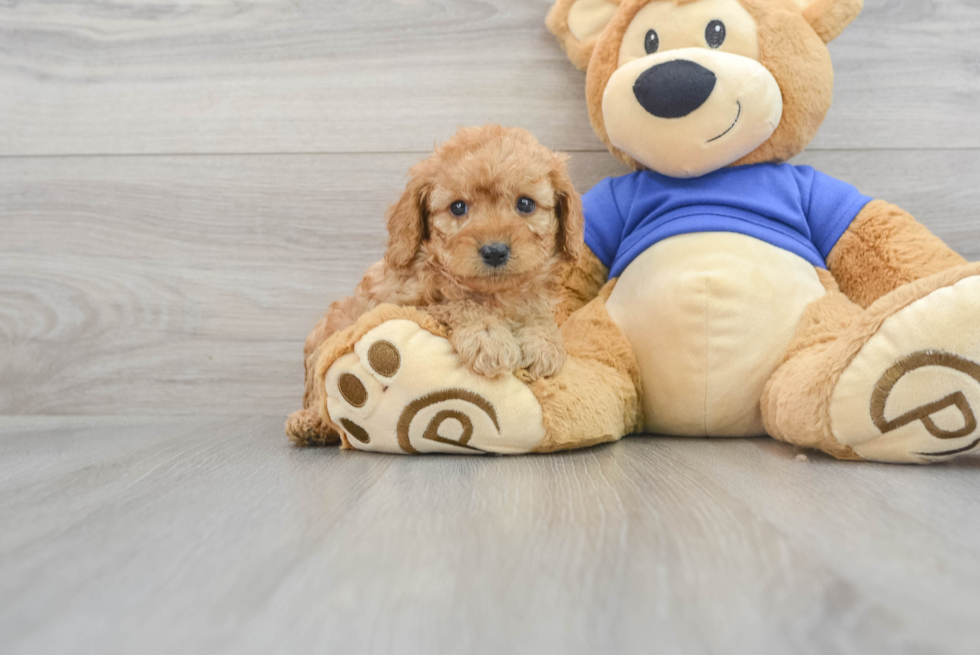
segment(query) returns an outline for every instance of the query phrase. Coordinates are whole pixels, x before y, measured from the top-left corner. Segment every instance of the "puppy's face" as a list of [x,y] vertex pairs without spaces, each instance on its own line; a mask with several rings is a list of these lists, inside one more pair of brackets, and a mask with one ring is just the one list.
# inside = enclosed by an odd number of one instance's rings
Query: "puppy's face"
[[[419,226],[414,262],[434,266],[458,284],[477,291],[492,292],[512,287],[534,276],[546,275],[557,261],[572,254],[582,240],[580,206],[568,179],[563,158],[540,145],[524,130],[487,126],[483,128],[465,128],[438,149],[433,157],[414,168],[407,194],[418,193],[418,199],[409,201],[408,206],[417,206],[419,215],[408,218]],[[394,223],[402,219],[396,209],[389,216],[389,228],[392,232],[387,259],[392,263],[392,249],[404,245],[404,234],[396,233]]]
[[526,174],[521,162],[504,160],[493,162],[486,151],[479,151],[441,172],[434,184],[430,195],[429,240],[427,247],[430,254],[453,278],[467,286],[482,290],[509,283],[549,267],[555,255],[559,224],[555,203],[555,191],[546,177]]

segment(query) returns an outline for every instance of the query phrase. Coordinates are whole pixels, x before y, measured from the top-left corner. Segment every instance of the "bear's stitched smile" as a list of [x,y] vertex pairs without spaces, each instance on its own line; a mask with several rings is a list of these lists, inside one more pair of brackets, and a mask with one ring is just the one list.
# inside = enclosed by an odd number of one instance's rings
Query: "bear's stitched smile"
[[737,101],[737,105],[738,111],[737,115],[734,121],[729,128],[719,135],[709,140],[705,143],[711,143],[721,138],[730,132],[735,126],[738,122],[740,118],[742,109],[740,101]]

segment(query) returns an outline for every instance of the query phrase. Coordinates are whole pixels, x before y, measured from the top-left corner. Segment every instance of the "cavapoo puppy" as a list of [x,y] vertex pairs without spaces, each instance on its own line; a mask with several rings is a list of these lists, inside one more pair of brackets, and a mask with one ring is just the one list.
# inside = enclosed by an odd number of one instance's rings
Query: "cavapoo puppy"
[[407,189],[387,213],[389,240],[384,259],[370,267],[353,296],[334,302],[305,342],[306,385],[303,409],[290,416],[285,429],[291,438],[300,443],[326,443],[337,439],[318,416],[318,398],[323,382],[315,380],[317,348],[331,335],[352,325],[360,316],[381,303],[419,306],[449,328],[449,339],[465,366],[487,377],[524,369],[525,380],[554,375],[564,363],[565,351],[553,313],[557,303],[562,265],[578,258],[583,243],[581,202],[571,183],[563,156],[544,147],[526,130],[490,125],[460,129],[451,139],[436,148],[432,156],[410,168]]

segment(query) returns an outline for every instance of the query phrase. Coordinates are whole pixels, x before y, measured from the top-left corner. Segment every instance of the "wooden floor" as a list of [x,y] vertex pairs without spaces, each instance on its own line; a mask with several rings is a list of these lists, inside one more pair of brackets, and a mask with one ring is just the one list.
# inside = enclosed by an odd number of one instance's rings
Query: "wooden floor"
[[979,458],[928,468],[842,464],[814,453],[802,462],[788,446],[764,439],[715,441],[634,437],[614,445],[553,457],[484,458],[434,456],[416,459],[290,448],[279,436],[282,418],[24,418],[7,418],[0,434],[0,630],[8,653],[596,653],[976,653],[980,577]]
[[[585,112],[583,74],[572,67],[542,25],[550,0],[215,0],[146,2],[28,0],[0,3],[0,653],[276,653],[349,652],[976,653],[980,637],[980,457],[929,468],[844,464],[766,440],[720,441],[637,438],[589,451],[549,457],[412,459],[290,448],[282,434],[282,421],[302,396],[302,339],[330,301],[349,291],[385,243],[381,214],[403,187],[406,168],[459,125],[494,121],[528,127],[547,145],[571,152],[573,177],[580,190],[622,170],[593,135]],[[836,104],[811,149],[797,160],[854,183],[865,193],[901,204],[970,259],[980,259],[980,8],[976,0],[867,0],[863,16],[831,47],[837,70]]]

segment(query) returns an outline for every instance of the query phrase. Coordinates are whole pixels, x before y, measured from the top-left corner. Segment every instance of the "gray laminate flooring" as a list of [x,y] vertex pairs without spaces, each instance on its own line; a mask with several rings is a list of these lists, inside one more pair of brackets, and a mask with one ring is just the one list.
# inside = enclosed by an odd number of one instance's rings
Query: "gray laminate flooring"
[[5,419],[0,432],[0,625],[6,653],[648,653],[904,653],[975,652],[980,581],[979,457],[928,468],[844,464],[764,439],[715,441],[634,437],[613,445],[557,456],[403,458],[325,449],[292,449],[279,437],[281,418],[24,418]]

